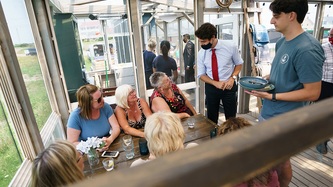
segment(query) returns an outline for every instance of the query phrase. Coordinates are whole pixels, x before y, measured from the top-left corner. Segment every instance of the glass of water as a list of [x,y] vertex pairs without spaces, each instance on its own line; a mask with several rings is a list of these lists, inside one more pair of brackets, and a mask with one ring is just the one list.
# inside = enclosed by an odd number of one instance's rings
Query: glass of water
[[114,159],[112,158],[107,158],[105,159],[104,159],[102,163],[103,163],[103,165],[107,172],[108,171],[112,171],[114,168]]
[[192,129],[193,128],[195,127],[195,123],[193,118],[188,118],[187,120],[188,128]]
[[131,135],[125,135],[123,138],[123,148],[126,154],[126,158],[128,159],[132,159],[134,156],[134,147],[133,140]]

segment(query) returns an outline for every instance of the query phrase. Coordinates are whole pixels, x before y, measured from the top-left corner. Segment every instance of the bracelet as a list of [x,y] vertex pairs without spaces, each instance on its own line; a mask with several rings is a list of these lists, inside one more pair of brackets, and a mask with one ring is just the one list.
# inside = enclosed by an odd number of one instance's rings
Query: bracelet
[[274,91],[272,94],[272,100],[270,101],[276,102],[277,101],[276,98],[276,93]]

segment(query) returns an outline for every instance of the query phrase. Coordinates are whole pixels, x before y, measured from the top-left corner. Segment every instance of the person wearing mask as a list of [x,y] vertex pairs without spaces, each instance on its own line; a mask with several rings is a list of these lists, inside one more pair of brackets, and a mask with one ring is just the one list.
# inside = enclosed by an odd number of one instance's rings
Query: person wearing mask
[[[321,93],[319,97],[318,101],[320,101],[333,96],[333,27],[332,27],[329,32],[328,43],[323,44],[322,46],[324,50],[326,60],[324,61],[322,78],[321,89]],[[326,140],[316,146],[317,151],[322,154],[327,154],[328,151],[327,144],[329,140]]]
[[194,44],[190,39],[190,35],[188,34],[184,34],[183,37],[183,41],[185,44],[183,55],[184,59],[185,77],[185,82],[190,82],[195,81],[194,74],[194,66],[193,68],[195,61],[195,48]]
[[105,146],[101,150],[106,150],[117,137],[120,133],[120,128],[118,122],[110,105],[104,102],[103,96],[100,90],[96,86],[91,84],[87,84],[80,87],[76,93],[78,104],[78,108],[74,109],[71,113],[68,120],[67,127],[67,140],[77,145],[81,140],[86,141],[88,137],[96,137],[101,138],[105,142]]
[[177,66],[176,62],[173,58],[169,57],[170,45],[169,41],[165,40],[163,40],[160,44],[160,50],[162,51],[162,55],[157,56],[154,60],[153,63],[153,72],[158,72],[156,71],[163,72],[169,77],[171,77],[172,81],[175,82],[177,81],[178,75]]
[[195,32],[195,34],[198,39],[202,49],[198,52],[197,63],[197,77],[201,79],[205,84],[205,91],[207,106],[207,117],[215,123],[218,122],[220,102],[222,102],[224,109],[225,118],[235,117],[237,110],[237,99],[236,94],[238,87],[236,83],[237,77],[241,70],[243,62],[236,45],[229,41],[221,40],[217,39],[217,30],[215,26],[210,23],[204,23]]
[[[301,25],[305,17],[308,10],[308,0],[275,0],[269,5],[273,15],[271,19],[271,24],[274,24],[276,31],[281,32],[284,36],[277,41],[275,49],[276,53],[272,63],[270,74],[264,77],[275,86],[274,92],[246,91],[246,93],[262,98],[264,103],[260,114],[258,118],[260,122],[302,107],[308,105],[310,101],[315,101],[319,98],[321,90],[322,69],[325,58],[323,49],[320,43],[310,34],[304,31]],[[290,159],[288,159],[276,167],[278,174],[281,187],[287,187],[292,179],[292,171]]]
[[148,46],[147,50],[144,50],[143,54],[144,64],[145,73],[146,89],[150,89],[152,88],[150,84],[149,78],[150,76],[153,72],[153,68],[152,66],[154,58],[156,57],[155,52],[156,45],[156,41],[152,39],[150,39],[149,38],[147,47]]

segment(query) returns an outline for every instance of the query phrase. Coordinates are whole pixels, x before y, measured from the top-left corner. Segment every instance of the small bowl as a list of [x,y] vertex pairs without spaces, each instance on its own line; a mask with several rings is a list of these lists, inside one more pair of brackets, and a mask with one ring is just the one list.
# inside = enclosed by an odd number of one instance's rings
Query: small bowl
[[256,77],[244,76],[246,77],[241,77],[239,81],[240,84],[248,88],[257,89],[261,89],[265,87],[266,87],[269,82],[267,80],[260,77]]

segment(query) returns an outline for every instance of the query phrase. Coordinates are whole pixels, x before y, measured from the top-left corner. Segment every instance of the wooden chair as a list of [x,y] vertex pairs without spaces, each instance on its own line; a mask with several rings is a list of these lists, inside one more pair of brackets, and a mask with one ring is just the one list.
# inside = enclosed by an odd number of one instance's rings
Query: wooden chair
[[102,88],[102,93],[104,97],[109,96],[114,96],[115,94],[115,90],[118,88],[116,87],[111,87],[107,88]]

